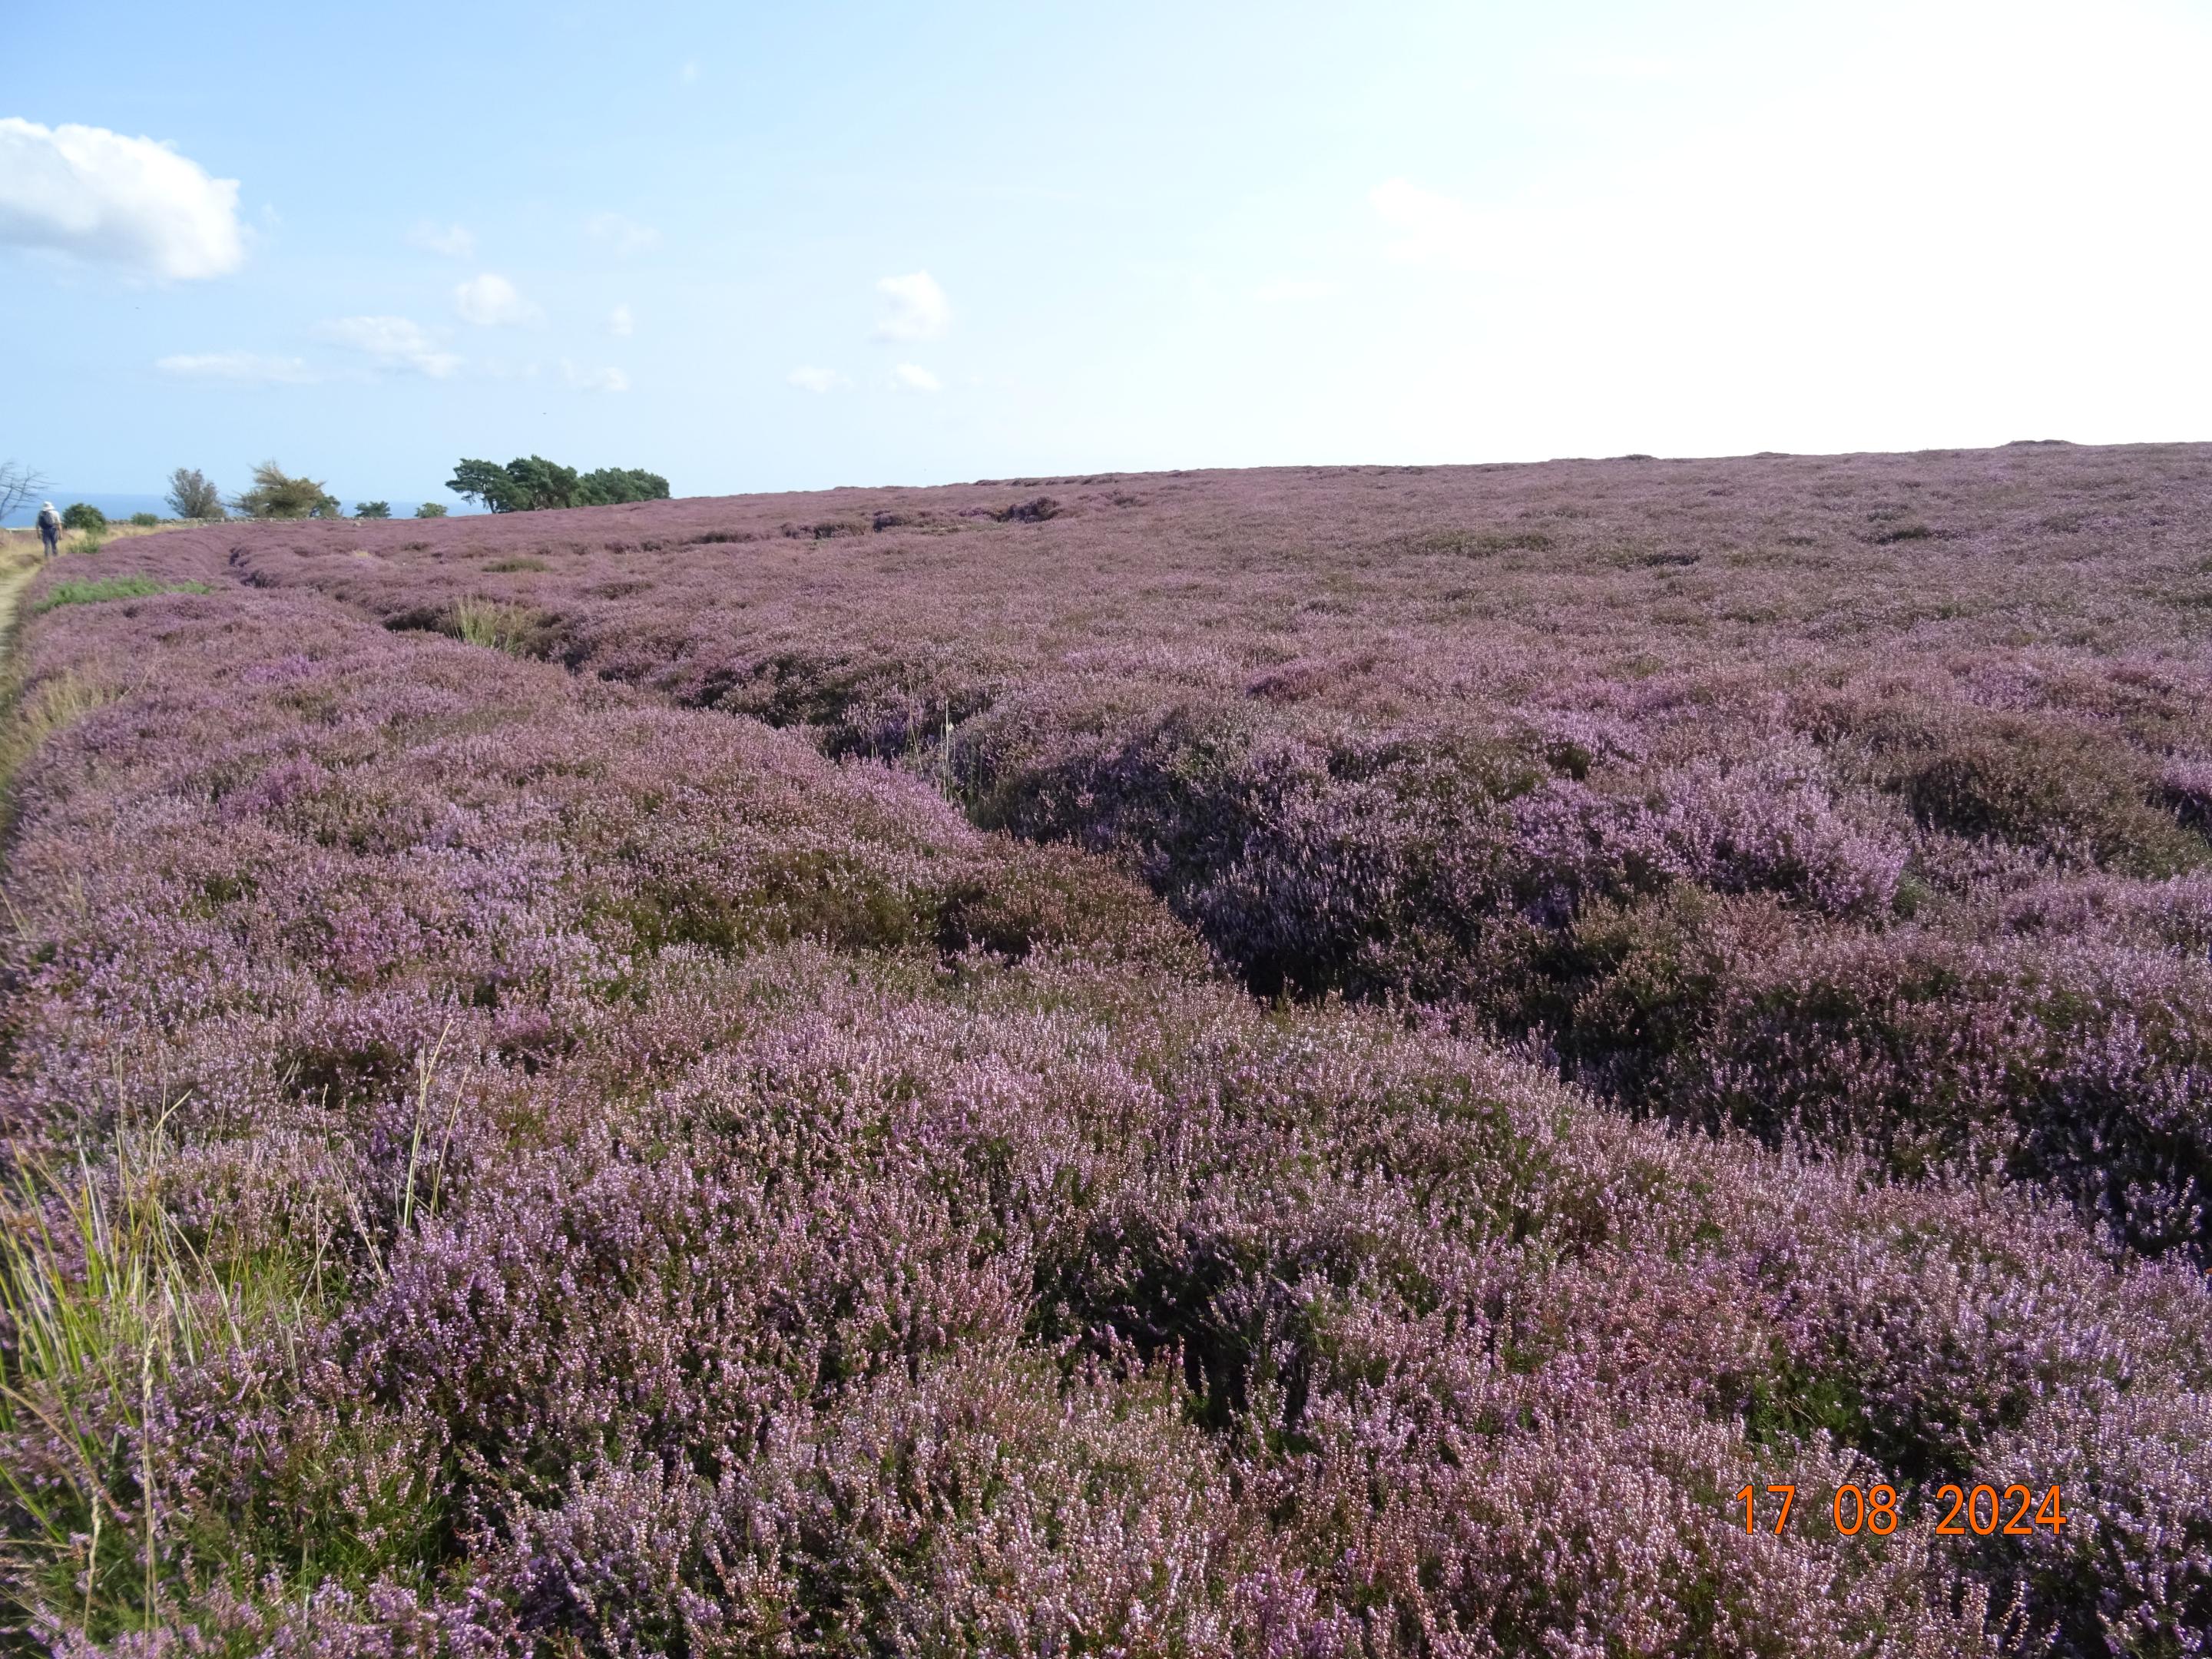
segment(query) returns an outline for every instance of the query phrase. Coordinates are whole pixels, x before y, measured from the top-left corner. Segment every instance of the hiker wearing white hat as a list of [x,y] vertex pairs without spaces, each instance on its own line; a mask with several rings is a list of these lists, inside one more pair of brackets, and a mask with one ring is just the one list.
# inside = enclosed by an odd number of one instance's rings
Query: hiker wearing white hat
[[44,557],[52,558],[57,554],[59,537],[63,526],[62,517],[52,502],[49,501],[45,502],[36,521],[41,537]]

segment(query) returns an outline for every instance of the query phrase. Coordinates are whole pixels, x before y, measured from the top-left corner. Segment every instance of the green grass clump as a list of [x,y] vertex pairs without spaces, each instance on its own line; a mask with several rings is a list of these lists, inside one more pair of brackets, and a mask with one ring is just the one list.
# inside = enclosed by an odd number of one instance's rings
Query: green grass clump
[[211,591],[207,584],[192,580],[166,580],[146,574],[92,580],[58,582],[33,608],[40,614],[69,605],[85,604],[175,592],[204,593]]
[[0,1364],[0,1437],[33,1437],[46,1449],[38,1468],[0,1468],[0,1499],[9,1532],[0,1554],[0,1619],[66,1613],[89,1640],[165,1627],[204,1551],[160,1492],[143,1440],[155,1395],[172,1376],[278,1328],[299,1330],[321,1309],[323,1261],[296,1261],[282,1249],[257,1252],[195,1243],[171,1219],[157,1194],[170,1149],[158,1130],[151,1137],[118,1138],[112,1164],[97,1174],[89,1161],[59,1171],[29,1163],[0,1194],[0,1317],[11,1339]]
[[466,642],[502,651],[520,657],[542,657],[547,655],[553,641],[551,633],[544,618],[526,607],[492,599],[471,597],[459,599],[453,605],[447,631]]

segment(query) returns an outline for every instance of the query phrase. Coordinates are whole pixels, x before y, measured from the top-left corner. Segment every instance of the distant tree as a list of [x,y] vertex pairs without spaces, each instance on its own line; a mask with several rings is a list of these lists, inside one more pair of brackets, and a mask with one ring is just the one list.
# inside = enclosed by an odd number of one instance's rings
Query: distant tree
[[436,502],[422,502],[416,507],[414,516],[418,520],[440,518],[447,515],[449,510],[444,504]]
[[131,514],[129,521],[135,526],[143,527],[155,527],[161,522],[157,515],[149,512],[139,512]]
[[32,497],[39,495],[47,485],[46,477],[26,465],[10,459],[0,462],[0,520],[3,520],[22,507]]
[[179,467],[172,473],[167,502],[179,518],[190,520],[220,520],[227,515],[218,489],[199,470]]
[[246,517],[260,520],[289,520],[342,517],[340,503],[319,480],[286,475],[274,459],[263,462],[253,470],[254,487],[234,498],[231,507]]
[[578,504],[598,505],[668,499],[672,491],[665,477],[639,469],[605,468],[583,475],[578,484]]
[[671,491],[665,477],[640,469],[601,469],[585,475],[534,454],[501,465],[472,458],[460,461],[447,486],[470,501],[479,501],[493,513],[530,511],[669,498]]
[[392,516],[389,503],[381,500],[356,502],[354,516],[356,520],[388,520]]
[[575,468],[562,466],[534,454],[509,462],[506,470],[524,504],[521,510],[544,510],[563,508],[579,504],[577,496],[579,477]]
[[70,505],[62,512],[62,520],[64,528],[97,533],[106,529],[108,521],[101,511],[90,504],[80,501]]
[[496,463],[465,458],[458,464],[446,487],[469,501],[479,503],[494,514],[523,509],[506,468]]

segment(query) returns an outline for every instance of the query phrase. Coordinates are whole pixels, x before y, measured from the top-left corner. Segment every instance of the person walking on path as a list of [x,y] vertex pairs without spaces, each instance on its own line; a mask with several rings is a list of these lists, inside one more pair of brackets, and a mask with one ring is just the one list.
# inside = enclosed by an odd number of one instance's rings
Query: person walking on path
[[44,557],[50,559],[57,555],[60,533],[63,527],[61,515],[51,501],[45,502],[36,521],[40,533]]

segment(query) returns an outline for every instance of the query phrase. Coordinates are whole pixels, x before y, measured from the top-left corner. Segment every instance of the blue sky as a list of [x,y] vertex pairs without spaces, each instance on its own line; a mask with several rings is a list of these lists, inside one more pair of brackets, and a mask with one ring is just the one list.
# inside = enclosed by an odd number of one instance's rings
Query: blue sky
[[1126,468],[1919,447],[2058,435],[2085,441],[2211,438],[2212,9],[2202,4],[617,4],[140,5],[16,8],[0,118],[0,316],[14,380],[0,448],[76,491],[150,491],[179,464],[237,489],[264,456],[325,479],[343,498],[435,496],[455,458],[522,454],[661,471],[681,495]]

